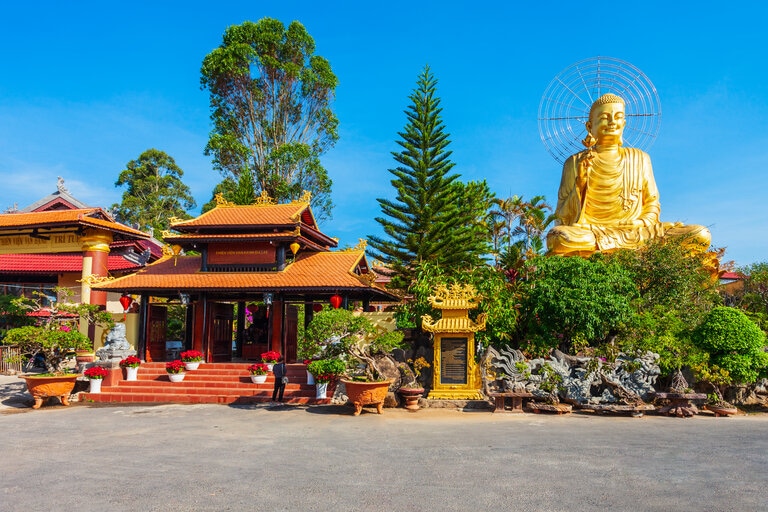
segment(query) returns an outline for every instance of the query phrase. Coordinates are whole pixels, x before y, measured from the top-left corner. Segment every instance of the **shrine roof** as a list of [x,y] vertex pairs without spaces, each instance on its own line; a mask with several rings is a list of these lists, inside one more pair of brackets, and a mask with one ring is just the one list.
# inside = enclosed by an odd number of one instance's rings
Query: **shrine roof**
[[[0,273],[29,273],[43,274],[67,272],[81,272],[83,267],[83,253],[59,253],[57,254],[0,254]],[[136,270],[143,266],[139,263],[128,259],[120,255],[109,254],[107,266],[110,272],[122,272]]]
[[394,300],[398,299],[382,288],[374,285],[375,274],[369,272],[359,276],[356,271],[366,272],[368,268],[364,251],[349,250],[298,254],[295,261],[287,265],[283,271],[263,272],[200,272],[201,258],[196,256],[167,257],[152,264],[133,274],[93,285],[94,289],[102,290],[125,291],[130,293],[145,292],[214,291],[225,292],[304,291],[350,291],[371,292],[385,299]]
[[304,213],[309,210],[309,204],[304,202],[295,202],[282,204],[224,205],[218,206],[193,219],[175,222],[170,227],[175,230],[185,232],[202,228],[214,228],[219,230],[223,227],[247,227],[251,228],[261,226],[295,226],[302,222],[308,226],[316,229],[316,223],[310,211],[308,216]]
[[48,229],[78,226],[90,227],[102,229],[133,238],[148,239],[150,235],[116,222],[101,208],[85,208],[87,209],[53,210],[34,212],[0,214],[0,231],[5,231],[31,229]]

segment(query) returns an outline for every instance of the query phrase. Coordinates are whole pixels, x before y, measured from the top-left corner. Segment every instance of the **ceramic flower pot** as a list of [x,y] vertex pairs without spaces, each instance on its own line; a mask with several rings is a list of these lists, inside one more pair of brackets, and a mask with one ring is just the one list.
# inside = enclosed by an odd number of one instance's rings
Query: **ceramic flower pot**
[[328,384],[327,382],[321,383],[317,382],[319,383],[316,383],[316,399],[326,399],[327,397],[327,392]]
[[190,371],[197,370],[200,364],[199,360],[194,362],[184,362],[186,370]]
[[126,381],[137,381],[138,367],[127,367],[125,368],[126,376]]
[[266,374],[262,375],[258,375],[252,374],[250,376],[253,383],[262,384],[260,383],[265,383],[267,379],[267,375]]
[[101,390],[103,379],[89,379],[89,393],[95,393],[93,394],[101,393]]
[[170,381],[173,382],[180,382],[184,380],[185,375],[184,371],[180,373],[169,373],[168,376]]
[[308,371],[306,372],[307,376],[307,384],[310,385],[314,385],[315,383],[314,376]]

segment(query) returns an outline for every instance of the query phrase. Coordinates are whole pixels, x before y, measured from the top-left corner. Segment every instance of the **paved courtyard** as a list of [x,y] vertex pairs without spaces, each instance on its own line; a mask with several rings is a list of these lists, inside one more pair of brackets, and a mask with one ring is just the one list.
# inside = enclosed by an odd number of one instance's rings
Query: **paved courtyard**
[[293,407],[198,405],[123,406],[49,405],[35,411],[6,400],[0,408],[0,426],[3,436],[0,511],[58,510],[163,511],[468,511],[575,511],[766,510],[766,482],[768,478],[768,415],[717,418],[701,415],[689,420],[654,416],[635,418],[574,414],[567,416],[521,415],[432,409],[409,413],[402,409],[386,409],[382,416],[368,410],[357,418],[344,406]]

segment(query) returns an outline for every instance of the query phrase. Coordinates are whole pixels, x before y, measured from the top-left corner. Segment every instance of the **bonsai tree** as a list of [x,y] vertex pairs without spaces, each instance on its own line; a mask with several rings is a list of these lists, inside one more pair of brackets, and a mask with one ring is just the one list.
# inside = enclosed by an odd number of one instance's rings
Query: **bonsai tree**
[[[41,362],[49,373],[58,374],[65,373],[65,364],[77,350],[92,350],[93,345],[91,340],[77,330],[77,322],[82,319],[105,328],[114,327],[114,321],[108,312],[99,310],[99,306],[86,304],[61,304],[57,301],[45,308],[41,304],[42,294],[38,292],[35,299],[18,298],[12,301],[16,307],[28,311],[39,312],[43,311],[47,314],[41,317],[37,325],[20,327],[8,331],[3,341],[4,344],[18,346],[23,360],[29,362]],[[59,297],[69,297],[72,291],[58,287],[54,289]],[[66,317],[60,313],[70,313]]]
[[365,317],[356,315],[351,311],[343,309],[328,309],[317,313],[307,327],[305,334],[307,346],[314,346],[314,355],[324,359],[340,359],[346,362],[347,367],[345,373],[348,378],[374,381],[379,380],[381,373],[378,366],[377,357],[390,353],[393,349],[401,347],[403,343],[403,333],[396,331],[382,331]]
[[91,348],[91,340],[69,325],[51,323],[39,326],[27,326],[8,330],[3,344],[18,345],[22,358],[26,361],[40,361],[45,365],[47,373],[58,374],[65,373],[64,367],[67,360],[73,356],[76,350],[86,350]]

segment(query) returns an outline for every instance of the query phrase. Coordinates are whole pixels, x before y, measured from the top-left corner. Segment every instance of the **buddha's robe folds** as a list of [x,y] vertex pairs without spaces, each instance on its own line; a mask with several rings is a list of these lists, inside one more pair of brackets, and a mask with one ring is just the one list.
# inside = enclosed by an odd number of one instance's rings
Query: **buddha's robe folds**
[[588,152],[584,151],[570,157],[564,164],[556,212],[558,218],[557,225],[550,230],[547,239],[549,250],[556,254],[587,254],[597,251],[608,251],[620,248],[637,248],[646,240],[667,235],[692,235],[696,245],[708,247],[710,235],[707,229],[701,226],[684,226],[678,223],[663,223],[659,221],[660,211],[659,193],[653,176],[650,156],[637,148],[621,148],[622,156],[618,164],[606,165],[597,153],[593,159],[585,186],[581,190],[577,185],[578,169]]

